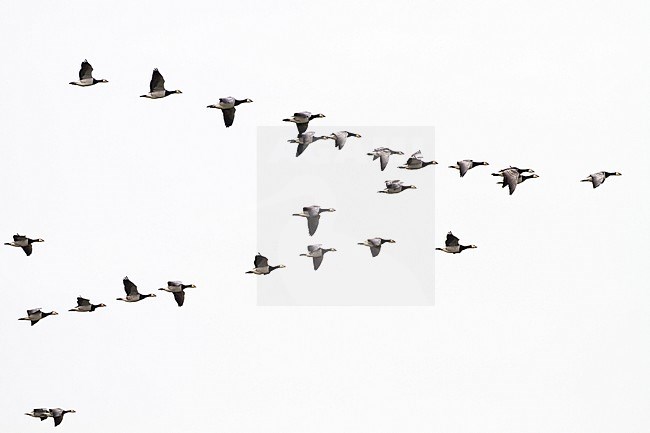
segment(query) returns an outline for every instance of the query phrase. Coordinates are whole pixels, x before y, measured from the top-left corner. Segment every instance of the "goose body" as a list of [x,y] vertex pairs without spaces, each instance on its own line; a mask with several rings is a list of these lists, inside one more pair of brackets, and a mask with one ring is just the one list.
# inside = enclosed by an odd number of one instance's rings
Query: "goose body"
[[118,300],[129,302],[137,302],[143,299],[150,297],[156,297],[156,294],[153,293],[149,294],[140,294],[137,289],[137,287],[134,283],[130,281],[128,277],[124,277],[123,281],[124,289],[126,294],[126,298],[115,298]]
[[394,154],[403,155],[403,151],[395,151],[385,147],[375,148],[372,152],[367,153],[368,156],[373,156],[373,161],[379,158],[380,160],[380,166],[382,172],[385,169],[388,163],[390,156]]
[[470,160],[466,159],[466,160],[457,161],[456,165],[448,167],[459,170],[460,177],[464,177],[467,172],[471,169],[475,167],[485,165],[490,165],[486,162],[483,162]]
[[621,176],[621,173],[617,172],[601,171],[590,175],[586,178],[580,181],[583,182],[591,182],[594,189],[601,185],[606,179],[611,176]]
[[5,243],[5,245],[22,248],[26,255],[29,256],[32,254],[32,244],[35,243],[44,242],[44,240],[39,238],[37,239],[32,239],[20,234],[15,234],[17,235],[13,235],[13,242]]
[[322,248],[322,244],[316,244],[314,245],[309,245],[307,248],[309,253],[304,253],[299,255],[302,256],[309,257],[313,259],[313,266],[314,270],[318,270],[323,260],[325,253],[332,251],[337,251],[333,248]]
[[160,73],[156,67],[153,71],[152,76],[150,83],[150,92],[140,96],[145,98],[154,99],[158,99],[163,98],[172,94],[178,94],[183,93],[179,90],[169,91],[164,88],[165,81],[161,73]]
[[313,114],[307,111],[297,112],[291,117],[282,120],[286,122],[291,122],[296,124],[299,134],[302,134],[306,132],[310,121],[316,118],[323,118],[326,116],[322,114]]
[[26,320],[31,322],[31,326],[33,326],[37,323],[42,319],[48,316],[53,315],[58,315],[57,311],[45,312],[41,311],[41,308],[37,308],[33,309],[27,310],[27,316],[17,319],[20,320]]
[[302,212],[300,213],[292,214],[295,216],[303,217],[307,218],[309,235],[312,236],[316,231],[318,227],[320,218],[320,214],[326,212],[335,212],[335,209],[331,208],[322,208],[316,205],[309,206],[303,207]]
[[77,297],[77,306],[69,310],[75,312],[94,312],[97,308],[106,307],[106,305],[102,303],[98,304],[92,304],[89,300],[82,297]]
[[85,60],[81,63],[81,67],[79,73],[79,80],[71,82],[68,84],[84,87],[92,86],[98,83],[107,83],[108,81],[104,79],[100,79],[98,80],[92,77],[93,68],[87,60]]
[[385,189],[377,192],[379,193],[392,194],[396,194],[401,192],[407,189],[416,189],[416,186],[412,185],[404,185],[402,181],[398,180],[385,180]]
[[439,164],[435,161],[427,161],[429,162],[424,161],[420,150],[416,151],[418,152],[413,153],[407,161],[405,165],[399,166],[400,169],[416,170],[430,165],[434,165]]
[[223,117],[225,126],[229,127],[233,124],[235,116],[236,109],[235,107],[243,103],[250,103],[254,102],[250,99],[245,99],[239,100],[235,98],[231,97],[219,98],[219,103],[207,106],[207,108],[213,108],[222,110]]
[[255,256],[254,263],[254,269],[245,273],[251,274],[260,275],[266,275],[270,273],[276,269],[285,268],[285,265],[269,266],[267,258],[259,253]]
[[467,249],[471,249],[478,248],[474,245],[459,245],[459,238],[453,235],[451,231],[447,234],[445,243],[445,247],[435,249],[448,253],[453,254],[457,254]]
[[197,287],[193,284],[184,284],[180,281],[168,281],[166,288],[160,288],[159,290],[165,291],[173,294],[175,300],[179,307],[183,306],[185,294],[184,290],[187,288],[193,288]]
[[339,131],[331,134],[326,138],[334,140],[335,146],[340,150],[342,150],[346,142],[348,137],[352,137],[361,138],[361,135],[347,131]]
[[379,237],[371,238],[357,244],[369,247],[372,257],[376,257],[380,253],[382,245],[385,243],[395,243],[395,241],[391,239],[385,239]]
[[318,140],[327,139],[327,136],[315,136],[315,132],[310,131],[299,134],[297,138],[288,140],[289,143],[296,143],[298,144],[296,152],[296,157],[300,156],[307,148],[310,144]]

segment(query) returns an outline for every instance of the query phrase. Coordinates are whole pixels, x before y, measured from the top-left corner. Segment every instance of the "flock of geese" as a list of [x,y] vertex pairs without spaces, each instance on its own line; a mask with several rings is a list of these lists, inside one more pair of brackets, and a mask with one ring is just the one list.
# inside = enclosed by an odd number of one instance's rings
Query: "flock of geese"
[[[297,145],[296,157],[300,156],[313,142],[320,140],[333,140],[336,148],[342,150],[349,137],[362,138],[359,134],[348,131],[340,131],[327,135],[318,136],[312,131],[308,131],[310,120],[324,118],[325,114],[302,111],[294,114],[282,121],[294,123],[298,131],[297,137],[287,141]],[[539,178],[533,169],[509,166],[491,174],[502,179],[497,183],[503,188],[508,187],[510,196],[514,193],[518,185],[530,179]],[[224,123],[227,128],[233,125],[237,106],[254,102],[250,99],[237,99],[231,96],[220,98],[218,103],[206,106],[222,112]],[[313,205],[303,207],[301,212],[292,215],[306,218],[309,236],[313,236],[318,229],[321,214],[335,212],[335,209]],[[158,69],[153,69],[148,93],[140,96],[151,99],[161,99],[173,94],[182,94],[180,90],[165,90],[165,80]],[[73,409],[67,410],[59,408],[39,408],[25,414],[43,421],[51,417],[54,421],[54,426],[58,426],[66,413],[75,413]],[[88,61],[84,60],[81,65],[78,80],[70,82],[71,85],[86,87],[109,82],[104,79],[95,79],[92,74],[94,69]],[[129,303],[138,302],[147,298],[156,297],[155,293],[141,294],[137,287],[128,277],[124,277],[123,284],[126,296],[115,299]],[[336,248],[325,248],[320,244],[307,245],[307,252],[299,255],[312,259],[314,271],[319,269],[327,252],[335,252]],[[193,284],[185,284],[180,281],[168,281],[167,286],[158,289],[172,294],[178,306],[183,306],[185,298],[185,289],[197,287]],[[44,242],[41,238],[31,238],[17,233],[6,245],[22,249],[27,257],[33,253],[33,244]],[[245,273],[259,275],[267,275],[277,269],[285,268],[283,264],[269,265],[268,258],[258,253],[254,259],[254,268]],[[419,149],[409,157],[404,164],[397,167],[406,170],[418,170],[439,164],[435,160],[425,161]],[[434,248],[449,254],[458,254],[468,249],[475,249],[477,245],[460,245],[458,237],[448,231],[444,247]],[[381,147],[367,153],[373,161],[379,159],[381,172],[387,168],[391,155],[405,155],[402,151]],[[396,240],[373,237],[357,244],[369,248],[372,257],[378,256],[384,244],[394,244]],[[406,185],[400,180],[385,180],[385,188],[376,192],[386,194],[397,194],[409,189],[417,189],[415,185]],[[488,162],[466,159],[448,167],[458,171],[462,179],[470,170],[480,166],[488,166]],[[46,317],[59,314],[55,311],[44,312],[41,308],[27,309],[27,316],[18,319],[30,322],[32,327]],[[77,305],[67,311],[88,313],[107,306],[103,303],[93,304],[90,300],[79,296],[77,300]],[[619,172],[600,171],[586,177],[582,182],[591,182],[593,189],[601,186],[609,176],[621,176]]]

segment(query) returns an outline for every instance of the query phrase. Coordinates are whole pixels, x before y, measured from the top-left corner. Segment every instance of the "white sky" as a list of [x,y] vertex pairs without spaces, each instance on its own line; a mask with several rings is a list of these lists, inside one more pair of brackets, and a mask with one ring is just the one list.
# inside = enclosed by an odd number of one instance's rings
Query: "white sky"
[[[650,73],[647,1],[453,2],[271,2],[6,2],[0,17],[2,147],[0,181],[4,210],[0,225],[4,243],[16,232],[46,239],[28,259],[21,251],[3,246],[0,267],[5,292],[0,308],[0,432],[25,433],[53,427],[22,415],[36,406],[74,408],[57,431],[71,432],[341,432],[488,432],[646,431],[650,425],[647,331],[650,324],[648,282],[642,272],[650,212],[647,199],[649,150]],[[436,256],[436,307],[256,308],[256,277],[245,275],[257,250],[256,143],[258,125],[287,126],[280,119],[304,109],[327,114],[316,131],[331,125],[433,125],[436,131],[435,234],[430,247],[439,246],[448,230],[480,248],[460,255]],[[166,293],[133,305],[118,303],[125,274],[147,293],[173,278],[196,284],[180,310]],[[541,177],[524,183],[511,198],[488,173],[509,164],[534,167]],[[255,100],[238,110],[234,126],[226,131],[219,113],[204,107],[227,95]],[[161,70],[169,88],[184,92],[159,101],[143,99],[154,66]],[[108,83],[84,89],[70,86],[84,57]],[[56,308],[61,314],[32,327],[17,320],[30,307]],[[446,167],[462,157],[491,162],[462,178]],[[624,173],[595,190],[578,180],[600,169]],[[93,314],[68,313],[78,294],[109,306]],[[342,254],[325,258],[322,270],[345,258]]]

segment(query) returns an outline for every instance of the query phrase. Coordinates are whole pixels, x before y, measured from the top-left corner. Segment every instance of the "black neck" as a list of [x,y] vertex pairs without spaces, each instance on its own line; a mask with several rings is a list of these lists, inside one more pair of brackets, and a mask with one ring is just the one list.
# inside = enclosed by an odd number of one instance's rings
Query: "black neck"
[[459,247],[459,251],[463,251],[463,250],[471,248],[469,245],[460,245]]
[[422,164],[423,167],[430,165],[431,165],[435,162],[433,161],[431,161],[427,162],[423,161]]

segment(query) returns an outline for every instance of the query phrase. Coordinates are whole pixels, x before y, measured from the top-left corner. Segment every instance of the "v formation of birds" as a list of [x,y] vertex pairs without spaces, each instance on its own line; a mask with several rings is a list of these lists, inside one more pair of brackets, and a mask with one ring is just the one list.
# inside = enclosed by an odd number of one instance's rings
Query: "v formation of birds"
[[[305,152],[310,144],[320,140],[333,140],[336,148],[342,150],[349,138],[361,138],[360,134],[348,131],[339,131],[326,135],[318,135],[308,130],[311,120],[325,118],[325,114],[302,111],[282,120],[295,124],[298,131],[297,138],[288,139],[288,143],[297,144],[296,157]],[[510,166],[491,174],[502,179],[497,183],[504,189],[507,185],[510,196],[514,193],[518,185],[530,179],[539,178],[533,169]],[[218,102],[206,107],[221,110],[225,127],[229,128],[233,125],[237,106],[254,102],[249,98],[239,99],[229,96],[220,98]],[[317,205],[305,205],[301,211],[292,215],[307,219],[308,236],[313,236],[317,231],[322,214],[336,212],[334,208],[328,208]],[[166,90],[164,77],[158,69],[154,69],[150,81],[149,92],[140,96],[149,99],[160,99],[175,94],[182,94],[180,90]],[[66,413],[75,413],[73,409],[49,408],[37,408],[25,414],[43,421],[52,417],[55,426],[59,425]],[[321,267],[326,253],[338,251],[334,248],[320,244],[307,245],[306,252],[299,255],[311,259],[314,271]],[[101,83],[108,83],[107,79],[97,79],[93,77],[93,68],[88,61],[84,60],[79,71],[79,80],[70,82],[71,85],[86,87]],[[155,293],[141,294],[137,287],[128,277],[124,277],[123,285],[126,296],[115,299],[129,303],[134,303],[149,298],[156,297]],[[382,172],[388,167],[391,157],[404,156],[404,151],[381,147],[367,153],[374,161],[379,159],[379,167]],[[180,281],[168,281],[166,287],[157,289],[172,294],[179,308],[184,305],[186,289],[197,287],[193,284],[185,284]],[[468,249],[476,249],[476,245],[462,245],[459,238],[450,231],[446,235],[445,245],[434,249],[450,254],[458,254]],[[283,264],[269,265],[268,258],[259,253],[254,257],[254,267],[246,274],[267,275],[277,269],[285,268]],[[425,160],[420,150],[414,153],[398,168],[404,170],[418,170],[439,164],[433,160]],[[33,238],[20,234],[15,234],[12,241],[4,244],[22,249],[27,257],[33,254],[33,244],[44,242],[42,238]],[[392,238],[372,237],[356,244],[370,248],[371,258],[379,255],[383,245],[397,243]],[[400,179],[385,180],[384,188],[376,192],[384,194],[398,194],[410,189],[418,189],[415,185],[405,184]],[[489,165],[488,162],[463,159],[448,167],[458,171],[461,178],[474,168]],[[27,309],[27,315],[18,319],[28,321],[33,326],[46,317],[58,315],[56,311],[44,311],[40,308]],[[76,301],[77,305],[69,309],[70,312],[81,312],[88,313],[107,306],[102,303],[93,304],[89,299],[79,296]],[[589,175],[580,182],[591,182],[594,189],[602,185],[609,176],[621,176],[620,172],[600,171]]]

